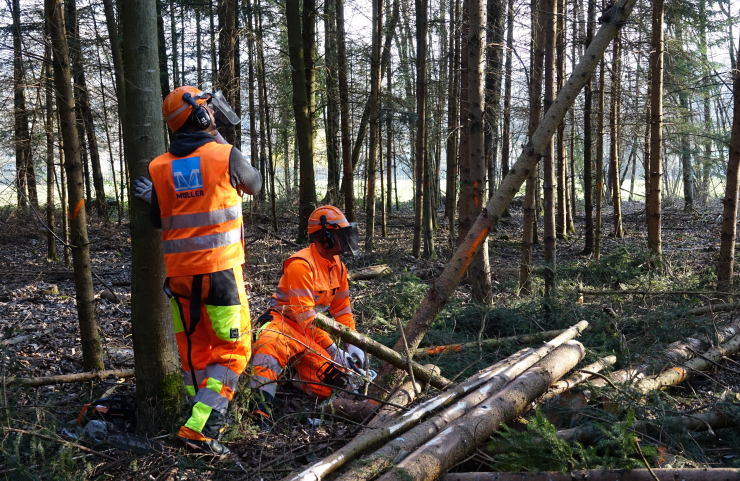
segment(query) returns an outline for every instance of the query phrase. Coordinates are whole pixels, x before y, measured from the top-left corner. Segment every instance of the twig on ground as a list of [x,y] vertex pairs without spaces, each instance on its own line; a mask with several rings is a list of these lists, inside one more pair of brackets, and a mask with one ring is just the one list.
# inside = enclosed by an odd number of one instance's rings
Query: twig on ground
[[23,434],[54,442],[60,442],[72,446],[85,452],[99,456],[112,461],[117,461],[118,459],[103,453],[91,449],[86,447],[60,438],[56,438],[38,433],[16,428],[4,427],[0,427],[4,431]]
[[648,470],[655,481],[660,481],[660,480],[650,466],[645,457],[641,449],[639,442],[639,438],[634,438],[634,442],[641,459],[647,470]]

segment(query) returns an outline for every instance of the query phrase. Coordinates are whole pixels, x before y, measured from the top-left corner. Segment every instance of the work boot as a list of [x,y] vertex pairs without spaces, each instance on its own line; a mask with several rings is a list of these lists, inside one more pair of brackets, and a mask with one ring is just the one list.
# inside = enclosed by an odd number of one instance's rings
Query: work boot
[[223,445],[218,440],[206,437],[199,433],[197,433],[186,427],[182,427],[177,438],[178,442],[184,445],[190,449],[200,453],[222,459],[232,454],[231,453],[230,449]]

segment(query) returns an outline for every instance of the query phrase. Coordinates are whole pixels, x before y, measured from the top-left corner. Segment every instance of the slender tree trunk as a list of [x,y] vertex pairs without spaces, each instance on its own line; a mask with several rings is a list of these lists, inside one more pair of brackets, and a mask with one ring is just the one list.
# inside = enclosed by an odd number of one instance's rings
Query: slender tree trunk
[[386,147],[387,151],[386,156],[386,167],[387,171],[386,190],[386,208],[385,206],[386,217],[389,216],[392,211],[392,163],[393,141],[393,118],[390,112],[392,105],[393,93],[392,84],[391,65],[389,65],[387,69],[387,91],[388,93],[386,123],[387,134]]
[[375,227],[376,195],[376,183],[378,159],[380,123],[380,98],[379,94],[381,77],[381,46],[383,31],[383,0],[372,0],[372,41],[370,63],[370,96],[369,100],[370,112],[370,122],[369,151],[366,165],[367,173],[366,233],[365,238],[365,251],[370,252],[374,249],[375,243],[374,235]]
[[[263,180],[266,174],[265,166],[258,152],[258,144],[261,139],[261,132],[258,138],[256,126],[257,113],[255,105],[254,76],[253,12],[251,0],[246,0],[248,36],[247,40],[248,60],[248,102],[249,116],[250,148],[250,159],[254,166],[259,170]],[[262,189],[255,200],[255,203],[265,200],[265,189]],[[263,117],[260,114],[260,125]]]
[[612,198],[614,222],[614,234],[616,238],[621,238],[624,236],[622,224],[621,206],[620,156],[619,139],[620,135],[619,112],[622,106],[621,97],[621,31],[614,40],[612,62],[612,84],[610,116],[610,166],[612,185]]
[[[544,223],[544,253],[545,267],[544,271],[545,291],[545,296],[553,296],[556,292],[555,278],[556,258],[555,194],[555,146],[552,139],[545,149],[545,154],[543,159]],[[558,13],[556,0],[544,0],[543,8],[546,15],[545,31],[546,35],[545,46],[545,68],[544,116],[546,116],[554,101],[556,87],[555,83],[556,71],[556,17]]]
[[[532,44],[531,49],[533,53],[531,63],[529,93],[530,107],[528,129],[528,137],[532,137],[540,121],[542,110],[541,98],[544,55],[545,25],[545,15],[544,8],[540,10],[540,4],[538,0],[531,0],[532,22]],[[532,249],[533,243],[536,233],[536,219],[535,200],[538,163],[533,165],[527,176],[523,213],[524,218],[519,289],[520,295],[527,295],[531,293]]]
[[[514,4],[513,0],[507,0],[507,29],[506,52],[505,68],[506,72],[506,78],[504,88],[504,94],[502,148],[502,158],[501,162],[502,166],[502,180],[508,173],[510,168],[511,144],[511,106],[512,84],[512,61],[514,44],[513,43],[514,21]],[[508,206],[503,215],[505,217],[510,217]]]
[[[132,256],[131,316],[137,387],[136,393],[140,407],[144,407],[147,421],[155,425],[172,421],[182,400],[183,390],[180,368],[168,300],[161,290],[166,274],[163,259],[163,250],[159,232],[149,222],[149,204],[135,197],[129,187],[130,220]],[[125,113],[124,143],[129,179],[148,174],[149,161],[164,151],[165,140],[164,131],[150,126],[163,124],[158,87],[160,79],[158,69],[156,18],[155,4],[150,0],[127,0],[121,3],[120,17],[123,29],[124,65],[126,104],[137,106]]]
[[349,119],[350,115],[346,48],[344,18],[344,0],[335,0],[337,16],[337,47],[338,77],[341,120],[340,124],[342,152],[343,180],[342,184],[345,203],[345,215],[349,222],[355,221],[354,208],[354,187],[353,170],[351,154]]
[[195,8],[194,11],[196,23],[196,87],[200,90],[204,89],[203,88],[202,53],[202,37],[201,16],[202,14],[200,8]]
[[[286,0],[286,13],[290,60],[292,66],[291,71],[291,76],[293,91],[292,99],[296,125],[296,135],[300,160],[299,211],[299,225],[297,242],[301,243],[308,240],[307,228],[308,224],[308,219],[316,204],[313,158],[314,154],[314,148],[311,116],[312,112],[306,73],[308,71],[304,63],[305,58],[314,50],[310,47],[305,48],[304,42],[307,38],[313,42],[313,37],[302,36],[301,16],[299,8],[299,0]],[[313,20],[312,14],[305,11],[307,7],[310,11],[311,5],[304,4],[304,19],[303,26],[306,27],[305,17],[310,16]],[[309,65],[313,65],[312,59]]]
[[[468,56],[462,59],[467,62],[468,82],[469,154],[468,176],[464,179],[460,207],[460,235],[466,235],[475,219],[482,209],[487,199],[486,192],[486,168],[484,126],[484,70],[485,28],[484,5],[482,0],[469,0],[469,25],[466,39]],[[486,243],[478,253],[469,272],[473,298],[479,302],[489,302],[491,294],[490,268]]]
[[495,175],[498,147],[500,142],[499,131],[499,119],[501,115],[500,107],[503,59],[504,29],[504,10],[506,0],[487,0],[486,15],[486,27],[487,31],[486,46],[485,96],[486,106],[485,122],[486,122],[484,145],[487,168],[488,192],[492,194],[495,189]]
[[[66,185],[67,185],[65,166],[64,140],[61,131],[61,115],[57,107],[57,137],[60,141],[61,146],[60,151],[60,174],[59,179],[60,185],[56,185],[59,192],[62,218],[62,236],[65,246],[70,245],[69,240],[69,223],[70,223],[68,206]],[[65,267],[70,267],[72,264],[70,256],[70,248],[62,248]],[[47,20],[46,25],[46,29],[51,32],[50,28]],[[51,37],[51,33],[48,35]]]
[[662,121],[663,79],[663,54],[664,50],[663,35],[664,0],[655,0],[653,4],[652,35],[652,50],[650,63],[651,75],[651,132],[649,177],[650,189],[648,203],[648,247],[654,254],[658,255],[662,254],[661,237],[661,181],[663,176],[662,157]]
[[50,32],[46,24],[45,40],[44,67],[43,71],[45,92],[45,106],[46,160],[47,169],[46,170],[46,187],[47,191],[46,208],[47,240],[47,259],[50,261],[58,261],[54,231],[54,180],[55,176],[54,153],[54,121],[53,98],[52,57]]
[[15,122],[14,137],[16,160],[16,182],[18,206],[24,210],[28,205],[29,198],[33,207],[38,209],[38,202],[36,196],[35,178],[30,146],[30,134],[28,126],[28,116],[25,99],[25,85],[20,24],[20,11],[19,0],[12,0],[13,29],[13,61],[14,83],[14,118]]
[[[163,0],[156,0],[157,18],[158,59],[159,69],[159,77],[162,99],[163,101],[170,92],[169,79],[169,71],[167,51],[167,46],[165,37],[165,33],[163,11]],[[115,19],[112,16],[106,19],[109,23]],[[163,126],[163,131],[167,132],[168,130],[165,123]],[[172,140],[175,134],[169,134]],[[121,58],[121,73],[123,68]],[[104,1],[109,2],[112,0],[105,0]],[[110,15],[112,15],[112,6],[111,11]]]
[[[733,103],[734,109],[732,131],[731,135],[726,180],[726,190],[724,199],[723,218],[721,237],[720,253],[717,271],[718,283],[718,289],[731,289],[733,284],[734,259],[738,204],[738,196],[740,188],[740,72],[734,71]],[[738,52],[740,53],[740,46]]]
[[337,80],[338,78],[336,9],[335,0],[329,0],[324,2],[326,39],[325,46],[326,78],[327,126],[327,154],[328,172],[326,202],[332,204],[337,204],[340,197],[339,186],[341,167],[339,148],[340,115]]
[[[682,135],[680,143],[681,151],[681,161],[684,199],[684,211],[692,211],[694,202],[694,179],[691,158],[691,143],[689,135]],[[691,128],[693,121],[693,116],[691,115],[688,97],[687,93],[683,91],[679,93],[679,101],[682,112],[682,120],[685,126]]]
[[[592,119],[593,87],[594,79],[589,77],[584,89],[584,141],[583,145],[584,159],[584,204],[585,212],[585,244],[582,254],[587,256],[592,254],[595,249],[595,234],[593,214],[593,175],[592,168],[593,164],[592,147],[593,143],[592,136]],[[595,21],[595,0],[588,0],[586,47],[587,49],[593,38],[593,29]]]
[[[236,43],[237,39],[236,20],[238,10],[238,0],[218,0],[218,16],[219,22],[218,41],[219,45],[218,54],[219,67],[218,86],[222,91],[227,102],[234,107],[235,111],[239,114],[236,104],[237,96],[239,89],[239,79],[236,72]],[[234,145],[238,148],[241,125],[220,127],[219,131],[227,142]]]
[[601,57],[598,84],[597,115],[596,163],[595,167],[596,173],[596,215],[594,232],[595,236],[594,241],[594,257],[599,260],[601,253],[600,245],[602,232],[602,214],[604,193],[603,174],[604,140],[604,117],[605,95],[604,91],[605,83],[605,68],[603,55]]
[[53,54],[54,80],[65,152],[65,161],[64,166],[67,173],[71,238],[75,283],[76,298],[83,358],[83,367],[85,371],[100,370],[104,369],[100,340],[96,321],[94,292],[93,288],[89,244],[87,233],[86,214],[82,172],[74,111],[74,98],[72,88],[69,52],[65,32],[62,0],[45,0],[45,15],[49,24],[48,28],[51,33]]
[[178,38],[175,17],[175,0],[170,0],[169,5],[170,35],[171,34],[172,59],[173,75],[173,88],[177,88],[181,85],[180,80],[180,76],[178,48]]
[[[556,153],[557,204],[557,208],[555,226],[556,237],[563,240],[566,236],[566,212],[568,211],[566,170],[567,162],[565,150],[565,121],[558,127],[557,140],[555,148]],[[564,0],[556,0],[557,12],[561,13],[555,17],[555,27],[556,31],[555,42],[556,58],[555,62],[557,75],[555,88],[559,91],[564,83],[565,67],[565,32],[563,27],[565,15],[563,10]]]
[[417,258],[421,257],[423,204],[424,200],[424,167],[425,145],[424,141],[426,112],[426,66],[427,44],[427,0],[415,0],[417,25],[416,30],[417,51],[416,60],[416,98],[417,104],[416,145],[414,161],[415,167],[415,211],[414,234],[412,249],[413,256]]
[[449,228],[450,247],[454,249],[455,233],[455,215],[457,210],[458,174],[458,131],[457,127],[459,114],[458,109],[460,49],[460,35],[459,31],[461,0],[450,0],[450,15],[451,19],[450,34],[449,73],[447,123],[448,130],[447,134],[446,151],[446,203],[445,207]]

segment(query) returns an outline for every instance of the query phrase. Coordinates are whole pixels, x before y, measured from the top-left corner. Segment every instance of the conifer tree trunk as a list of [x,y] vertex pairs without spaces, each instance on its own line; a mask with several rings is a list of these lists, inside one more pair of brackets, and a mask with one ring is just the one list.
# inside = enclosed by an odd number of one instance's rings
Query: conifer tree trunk
[[14,100],[14,118],[15,122],[14,133],[14,138],[16,162],[16,185],[18,206],[23,209],[27,207],[29,198],[33,207],[38,209],[38,203],[36,195],[35,175],[31,156],[30,141],[30,134],[28,126],[28,115],[26,106],[24,89],[25,85],[20,24],[20,9],[19,0],[12,0],[13,64]]
[[387,106],[388,112],[386,118],[386,128],[387,132],[386,149],[386,168],[387,172],[386,187],[386,208],[385,206],[386,218],[392,213],[392,163],[393,141],[393,118],[390,111],[392,105],[393,93],[392,84],[391,65],[389,64],[387,71],[387,96],[388,94]]
[[[156,0],[157,18],[158,59],[160,76],[159,77],[162,99],[163,101],[170,92],[169,79],[169,69],[167,51],[167,46],[165,38],[165,33],[163,11],[163,0]],[[113,17],[107,17],[107,21],[110,23]],[[168,134],[173,140],[175,134]],[[168,130],[165,124],[163,129],[167,132]],[[107,2],[112,0],[103,0]],[[112,16],[112,7],[111,14]]]
[[170,0],[169,5],[170,32],[171,36],[172,58],[173,84],[173,89],[179,87],[181,84],[179,64],[178,43],[178,37],[175,16],[175,0]]
[[[542,106],[541,102],[545,31],[545,17],[544,8],[540,10],[540,0],[531,0],[532,30],[532,55],[530,71],[529,99],[530,110],[529,114],[528,133],[529,139],[533,135],[540,121]],[[524,218],[519,288],[520,295],[527,295],[531,293],[532,247],[535,236],[536,220],[535,200],[538,164],[536,164],[527,175],[523,213]]]
[[83,367],[85,371],[100,370],[104,368],[100,341],[95,313],[95,303],[91,269],[89,242],[87,233],[86,214],[82,172],[74,111],[74,99],[71,80],[70,58],[65,31],[62,0],[45,0],[45,12],[51,34],[53,54],[54,80],[65,154],[64,166],[68,179],[67,185],[68,191],[72,254],[73,258],[76,298],[80,333],[80,340],[83,356]]
[[[546,297],[555,295],[556,244],[555,207],[555,145],[552,138],[546,147],[543,162],[544,220],[544,253],[545,267],[544,271],[545,291]],[[543,7],[546,16],[545,31],[545,68],[544,115],[546,116],[554,101],[555,93],[556,62],[555,58],[556,50],[556,26],[557,4],[555,0],[544,0]]]
[[[512,74],[513,41],[514,19],[514,7],[513,0],[507,0],[507,32],[506,49],[505,72],[506,78],[504,86],[502,147],[501,162],[502,180],[508,173],[510,168],[511,144],[511,114]],[[510,217],[508,206],[503,215],[505,217]]]
[[[154,425],[168,423],[176,414],[184,393],[169,303],[162,289],[166,275],[163,259],[163,250],[160,233],[150,224],[148,203],[136,198],[129,187],[129,196],[132,255],[131,316],[138,400],[146,415],[146,419]],[[160,79],[158,70],[159,58],[157,50],[156,7],[154,0],[127,0],[119,5],[122,28],[126,105],[137,106],[125,112],[124,144],[129,180],[144,175],[148,176],[148,166],[151,160],[165,151],[165,131],[157,126],[163,125],[159,87]]]
[[[740,71],[734,70],[733,102],[734,110],[726,179],[726,190],[723,202],[723,220],[721,236],[720,254],[717,271],[718,283],[718,289],[731,289],[733,284],[734,264],[738,203],[738,196],[740,189]],[[740,46],[738,52],[740,53]]]
[[354,184],[351,154],[349,119],[350,115],[349,102],[349,94],[344,17],[344,0],[335,0],[336,4],[337,32],[337,49],[338,77],[341,119],[340,123],[343,173],[342,190],[344,197],[344,213],[349,222],[355,221],[354,210]]
[[47,259],[50,261],[58,261],[54,231],[54,180],[55,176],[54,153],[54,121],[53,98],[52,55],[50,33],[47,22],[45,26],[45,48],[43,73],[45,92],[45,107],[46,163],[47,167],[46,172],[46,187],[47,191],[46,208],[47,240]]
[[369,150],[366,164],[367,176],[366,228],[365,239],[365,252],[370,252],[374,249],[375,243],[376,180],[377,174],[380,126],[380,98],[379,94],[381,78],[381,44],[383,32],[383,0],[372,0],[372,39],[370,63],[370,87],[369,110],[370,120]]
[[648,247],[654,254],[658,255],[662,254],[661,237],[661,182],[663,174],[662,159],[662,111],[663,89],[663,54],[664,50],[663,35],[664,0],[653,0],[652,37],[652,49],[650,62],[651,76],[651,129],[649,179],[650,187],[648,202]]
[[[593,162],[592,147],[593,143],[592,138],[592,130],[593,78],[589,77],[584,89],[584,115],[583,113],[584,133],[583,151],[584,177],[585,239],[585,244],[582,254],[587,256],[593,254],[595,247],[595,234],[593,214],[593,174],[592,170]],[[593,29],[595,21],[595,0],[587,0],[588,4],[587,11],[587,20],[586,49],[589,46],[593,38]]]
[[[313,160],[314,154],[314,147],[311,114],[312,116],[311,104],[309,97],[307,73],[309,70],[304,62],[308,55],[313,51],[311,47],[305,48],[304,41],[308,38],[313,44],[313,37],[307,37],[305,32],[301,35],[302,29],[301,13],[299,8],[300,0],[286,0],[286,15],[290,61],[292,66],[291,75],[293,93],[292,100],[296,126],[296,136],[300,161],[299,206],[299,225],[297,242],[302,243],[308,240],[307,228],[309,216],[315,207],[316,201]],[[304,5],[304,17],[314,18],[310,12],[312,3],[307,1]],[[303,27],[312,22],[303,21]],[[308,63],[313,66],[313,59]]]
[[600,62],[598,83],[597,114],[596,162],[595,166],[596,174],[596,187],[595,191],[596,199],[596,214],[594,232],[594,257],[599,260],[601,253],[600,245],[602,230],[602,213],[604,193],[603,178],[604,136],[604,116],[605,98],[604,94],[605,82],[605,68],[603,54]]
[[328,172],[326,202],[330,204],[336,205],[339,198],[339,185],[341,170],[339,139],[339,130],[340,114],[338,98],[337,73],[337,33],[335,0],[327,0],[324,4],[324,13],[326,37],[325,47],[327,120],[327,154]]
[[[266,72],[264,56],[262,21],[262,10],[260,0],[257,0],[257,21],[256,44],[259,64],[258,77],[258,85],[261,93],[260,104],[262,106],[261,117],[264,118],[265,130],[265,134],[260,137],[266,140],[267,144],[269,177],[271,208],[272,214],[273,228],[277,233],[278,229],[276,207],[275,172],[275,159],[273,155],[272,132],[272,125],[270,119],[270,107],[268,102]],[[285,158],[287,158],[287,146],[286,151]],[[288,170],[286,164],[286,175]]]
[[[565,152],[565,121],[558,127],[557,141],[555,149],[557,157],[556,159],[557,199],[557,206],[555,226],[556,238],[563,239],[566,237],[566,212],[568,212],[566,170],[567,160]],[[556,16],[555,24],[556,34],[555,38],[556,60],[556,70],[557,74],[556,85],[557,92],[561,89],[565,81],[564,77],[565,71],[565,32],[562,25],[565,17],[563,13],[564,0],[556,0],[557,11],[561,14]]]
[[500,107],[503,58],[504,6],[506,0],[488,0],[486,10],[486,28],[487,32],[486,45],[485,101],[486,103],[485,153],[487,168],[488,192],[493,194],[495,187],[495,172],[499,142],[499,119],[501,115]]
[[454,247],[455,233],[455,215],[457,210],[458,172],[458,131],[457,127],[459,114],[458,109],[460,49],[460,36],[459,32],[461,0],[450,0],[450,26],[449,59],[448,63],[450,71],[448,77],[449,81],[448,90],[446,160],[446,187],[445,210],[448,223],[451,247]]
[[[253,10],[251,0],[246,0],[248,36],[247,40],[248,60],[248,75],[247,80],[249,119],[250,145],[250,159],[256,169],[258,169],[263,179],[265,179],[265,167],[258,153],[258,143],[262,139],[257,135],[256,124],[257,113],[255,106],[254,77],[254,65],[253,26]],[[257,199],[260,202],[265,199],[265,189],[261,189]]]
[[415,171],[415,211],[414,234],[412,249],[412,255],[418,259],[421,255],[422,233],[423,226],[422,221],[424,205],[424,196],[425,148],[426,92],[426,66],[427,44],[427,0],[415,0],[417,25],[416,30],[417,49],[416,60],[416,111],[417,115],[416,132],[416,146],[414,159]]
[[[238,116],[237,95],[239,88],[239,78],[236,71],[236,44],[237,38],[236,21],[238,9],[238,0],[218,0],[218,16],[219,22],[218,41],[219,45],[218,54],[219,67],[218,86],[222,91],[227,102],[233,107]],[[240,124],[235,126],[226,126],[218,129],[227,142],[238,147],[241,129]],[[176,71],[174,76],[176,79],[178,74]]]
[[614,232],[615,238],[622,238],[624,234],[622,225],[621,206],[620,152],[620,137],[619,112],[622,106],[621,97],[621,31],[614,40],[612,62],[612,78],[610,120],[610,168],[612,184],[612,197],[614,224]]

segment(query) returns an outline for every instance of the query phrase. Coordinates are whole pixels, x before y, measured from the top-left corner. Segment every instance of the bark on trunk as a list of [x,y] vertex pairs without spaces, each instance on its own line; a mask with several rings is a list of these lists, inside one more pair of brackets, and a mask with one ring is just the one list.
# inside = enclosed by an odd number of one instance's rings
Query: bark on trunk
[[[512,168],[495,195],[491,198],[462,242],[406,327],[405,332],[409,347],[412,351],[417,348],[436,316],[444,306],[456,288],[473,257],[486,239],[490,230],[496,226],[503,212],[526,178],[535,167],[538,159],[538,152],[542,152],[573,102],[593,71],[600,57],[622,24],[629,17],[636,0],[623,0],[614,7],[614,14],[609,22],[604,23],[579,63],[575,67],[568,81],[557,97],[552,107],[534,133],[529,143],[523,150],[517,162]],[[394,373],[397,369],[385,364],[380,370],[379,378],[384,385],[391,386],[397,384],[399,375]],[[393,348],[398,352],[402,352],[403,344],[400,339]]]
[[47,193],[46,206],[47,242],[47,259],[50,261],[59,261],[56,246],[56,238],[54,234],[54,182],[55,176],[54,153],[54,119],[53,100],[52,55],[50,41],[50,32],[47,24],[45,30],[46,41],[44,58],[45,62],[44,71],[45,105],[46,115],[45,120],[46,142],[46,162],[47,166],[46,173],[47,177],[46,182]]
[[[555,198],[554,194],[555,186],[555,142],[551,139],[546,148],[543,160],[544,223],[544,259],[545,263],[544,272],[545,296],[556,296],[556,253]],[[555,0],[544,0],[543,8],[546,12],[545,35],[545,78],[544,109],[546,113],[550,108],[555,98],[556,50],[556,26],[557,4]],[[562,121],[557,129],[563,125]]]
[[365,252],[370,252],[374,249],[375,239],[376,183],[377,173],[380,127],[380,98],[379,94],[381,78],[381,45],[383,30],[383,0],[372,0],[372,41],[370,63],[370,96],[368,100],[370,120],[369,151],[366,165],[367,171],[367,192],[365,246]]
[[458,178],[458,132],[457,128],[459,115],[458,108],[459,84],[460,38],[458,31],[460,20],[460,0],[450,0],[450,10],[451,24],[450,28],[449,73],[447,120],[446,165],[446,184],[445,213],[448,223],[451,248],[454,248],[455,238],[455,215],[457,210]]
[[77,307],[80,330],[80,339],[83,355],[83,367],[84,371],[103,370],[102,353],[95,313],[95,305],[86,217],[82,170],[75,118],[69,54],[65,32],[62,0],[45,0],[45,14],[48,19],[52,42],[54,74],[57,102],[62,133],[65,158],[64,166],[67,176],[71,238]]
[[424,160],[426,152],[424,140],[425,136],[426,104],[426,65],[427,43],[427,0],[415,0],[417,25],[416,32],[417,49],[416,60],[416,112],[417,116],[416,129],[416,143],[414,163],[415,167],[415,199],[414,234],[412,248],[412,255],[417,258],[421,256],[423,204],[424,200]]
[[605,85],[605,71],[604,56],[602,52],[601,58],[598,82],[597,113],[596,164],[595,163],[596,177],[596,211],[594,231],[594,257],[599,260],[601,255],[602,220],[604,193],[603,169],[604,145],[604,131]]
[[475,451],[478,445],[487,440],[490,436],[501,424],[511,420],[530,403],[544,392],[553,383],[575,366],[584,357],[585,348],[578,341],[569,341],[523,374],[515,379],[503,390],[485,399],[475,408],[446,427],[443,432],[405,458],[378,481],[384,481],[412,479],[434,479]]
[[[218,79],[218,86],[222,91],[227,102],[236,109],[236,113],[240,114],[237,108],[237,93],[239,89],[239,79],[236,73],[235,54],[237,38],[236,21],[238,0],[218,0],[218,18],[219,22],[218,39],[219,46],[218,51],[219,72]],[[241,124],[234,126],[226,126],[218,129],[226,141],[238,148],[241,129]],[[177,83],[177,71],[174,77]],[[176,43],[173,38],[173,45]]]
[[349,222],[355,222],[354,207],[354,193],[353,170],[351,158],[350,132],[349,121],[350,114],[349,103],[349,95],[344,18],[344,0],[336,0],[337,38],[338,83],[339,88],[341,123],[340,121],[343,172],[342,191],[344,198],[344,213]]
[[[584,168],[583,175],[585,214],[585,244],[582,254],[588,256],[594,252],[595,244],[594,233],[595,235],[593,212],[593,179],[592,130],[593,78],[590,74],[584,89],[584,108],[583,121],[584,125],[583,160]],[[586,48],[590,47],[593,37],[593,29],[595,21],[595,1],[588,1],[588,17],[586,39]]]
[[740,179],[740,73],[736,70],[734,74],[734,98],[733,102],[734,108],[733,121],[726,178],[726,190],[723,202],[723,222],[722,226],[720,252],[717,270],[718,283],[717,285],[720,290],[731,289],[733,281],[735,243]]
[[[664,0],[654,0],[653,5],[652,32],[652,49],[650,61],[651,77],[651,129],[649,179],[650,188],[648,202],[648,247],[655,255],[661,255],[662,251],[661,238],[661,182],[663,174],[662,159],[662,130],[663,70],[663,55],[664,49],[663,34]],[[734,201],[737,202],[737,194]]]
[[737,469],[729,468],[691,468],[677,469],[667,468],[663,469],[655,468],[651,472],[646,469],[624,470],[607,470],[597,469],[588,471],[550,472],[492,473],[460,473],[448,474],[441,478],[442,481],[570,481],[574,479],[587,479],[591,481],[655,481],[654,474],[661,481],[673,481],[677,479],[697,481],[714,481],[719,479],[729,481],[740,480],[740,474]]
[[612,184],[612,196],[614,227],[614,236],[617,238],[623,238],[623,232],[621,210],[620,154],[619,144],[620,140],[619,110],[621,109],[621,36],[619,32],[614,40],[612,62],[612,78],[610,120],[610,168]]
[[[160,234],[149,222],[149,204],[135,197],[129,187],[129,197],[132,250],[132,311],[131,315],[137,386],[137,399],[144,408],[148,419],[166,419],[176,413],[184,393],[169,303],[161,290],[166,276]],[[120,19],[123,25],[124,65],[126,104],[137,108],[128,110],[125,115],[124,142],[129,180],[148,174],[148,164],[154,157],[163,153],[165,144],[164,129],[155,127],[164,124],[161,114],[157,49],[152,47],[157,43],[155,4],[146,0],[127,0],[121,3]]]
[[95,380],[102,381],[111,376],[118,379],[125,378],[129,378],[134,376],[134,369],[123,369],[121,370],[109,370],[69,374],[53,376],[32,378],[16,378],[8,381],[8,385],[14,385],[24,387],[37,387],[67,383],[92,381]]
[[14,108],[14,138],[16,162],[16,178],[17,200],[19,208],[27,208],[29,199],[31,206],[38,210],[38,205],[30,144],[30,134],[28,126],[28,114],[25,99],[25,84],[20,25],[20,11],[19,0],[13,0],[12,4],[13,60]]

